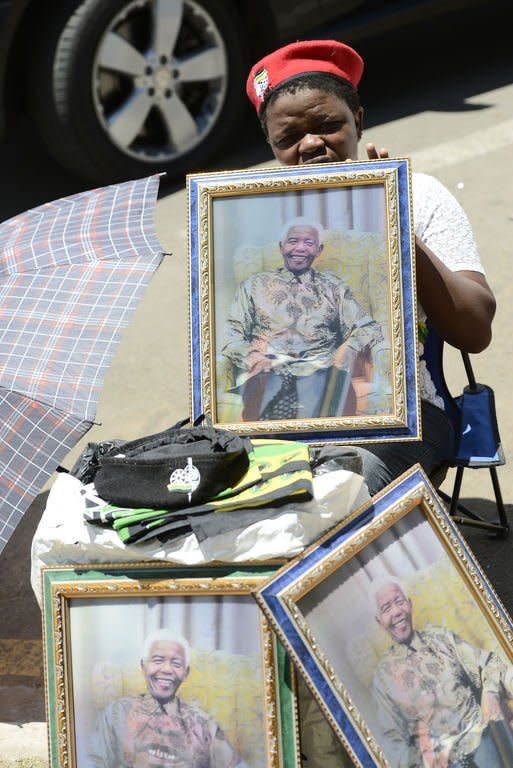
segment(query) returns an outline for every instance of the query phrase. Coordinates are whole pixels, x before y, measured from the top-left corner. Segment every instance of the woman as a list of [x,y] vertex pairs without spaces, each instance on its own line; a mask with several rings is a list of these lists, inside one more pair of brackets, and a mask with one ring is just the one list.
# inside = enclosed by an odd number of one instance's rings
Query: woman
[[[253,66],[247,81],[247,94],[256,110],[266,137],[276,159],[286,165],[358,160],[358,146],[363,130],[363,110],[356,90],[363,71],[363,62],[358,52],[338,41],[320,40],[293,43],[270,54]],[[419,320],[422,324],[427,317],[440,336],[453,346],[471,353],[481,352],[491,341],[491,325],[495,312],[495,299],[485,277],[468,219],[456,199],[434,177],[413,173],[413,186],[417,287],[419,302]],[[446,452],[454,440],[451,424],[443,409],[443,404],[425,367],[420,367],[423,439],[417,442],[379,444],[355,449],[361,456],[364,474],[371,496],[418,461],[429,476],[453,451]],[[366,150],[369,159],[388,158],[388,151],[368,142]]]
[[[356,90],[363,71],[363,61],[355,50],[337,41],[320,40],[293,43],[268,55],[254,65],[247,80],[247,94],[255,108],[274,156],[284,165],[297,165],[358,159],[358,146],[363,130],[363,110]],[[427,317],[440,336],[453,346],[471,353],[481,352],[491,341],[491,325],[495,312],[495,299],[487,283],[467,217],[454,197],[434,178],[421,174],[412,174],[419,320],[422,324]],[[354,448],[361,456],[364,476],[372,495],[418,461],[429,475],[442,464],[453,441],[452,427],[425,366],[420,366],[423,439],[417,442],[380,444]],[[302,749],[308,768],[348,765],[352,763],[314,702],[303,687],[300,691]],[[388,158],[388,151],[367,142],[366,151],[368,159]]]

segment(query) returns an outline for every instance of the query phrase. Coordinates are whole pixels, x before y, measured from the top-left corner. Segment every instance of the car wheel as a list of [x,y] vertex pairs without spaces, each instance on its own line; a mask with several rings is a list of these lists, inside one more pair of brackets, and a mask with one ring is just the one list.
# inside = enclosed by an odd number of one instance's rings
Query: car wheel
[[75,0],[56,3],[56,11],[47,10],[38,27],[29,91],[32,118],[47,147],[62,165],[81,176],[102,183],[163,171],[174,177],[204,166],[234,134],[244,110],[244,82],[247,69],[243,38],[232,4],[206,0]]

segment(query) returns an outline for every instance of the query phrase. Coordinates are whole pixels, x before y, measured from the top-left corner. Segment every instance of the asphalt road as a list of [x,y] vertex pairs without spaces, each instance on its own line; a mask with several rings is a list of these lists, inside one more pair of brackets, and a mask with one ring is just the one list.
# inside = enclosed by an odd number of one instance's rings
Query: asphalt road
[[[511,13],[508,21],[458,19],[456,26],[431,25],[420,35],[410,32],[387,37],[379,51],[366,44],[360,49],[369,62],[362,86],[362,99],[366,107],[365,139],[389,148],[391,154],[411,157],[413,169],[435,174],[456,195],[469,215],[498,305],[493,342],[487,351],[473,358],[477,378],[495,389],[499,425],[507,458],[513,457],[513,416],[509,407],[512,342],[513,297],[510,284],[513,231],[513,61],[509,36]],[[164,250],[171,252],[150,285],[122,342],[104,389],[96,417],[101,425],[93,428],[84,441],[116,437],[135,437],[162,429],[188,413],[187,345],[186,216],[184,185],[163,187],[157,209],[157,227]],[[1,686],[21,682],[1,658],[9,640],[39,641],[40,615],[28,583],[30,542],[46,500],[43,492],[35,501],[0,558],[0,696],[0,721],[23,723],[44,719],[37,658],[23,681],[34,693],[18,705],[11,691]],[[0,146],[0,220],[47,200],[84,189],[84,185],[59,169],[30,137],[29,126]],[[513,587],[509,574],[512,539],[496,540],[481,530],[465,528],[464,532],[507,608],[513,613]],[[269,152],[251,115],[245,132],[216,167],[242,168],[269,160]],[[486,470],[466,471],[463,498],[486,516],[494,513],[493,494]],[[449,350],[445,369],[454,392],[466,382],[458,353]],[[513,512],[513,475],[508,464],[499,469],[499,478],[510,519]],[[65,463],[69,466],[82,448],[79,444]]]

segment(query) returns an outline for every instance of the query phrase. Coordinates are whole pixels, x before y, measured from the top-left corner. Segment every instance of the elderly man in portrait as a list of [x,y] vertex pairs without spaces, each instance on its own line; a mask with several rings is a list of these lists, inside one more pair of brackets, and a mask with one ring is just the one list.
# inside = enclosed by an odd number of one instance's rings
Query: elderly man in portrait
[[[391,638],[392,643],[375,670],[373,685],[374,698],[384,735],[382,745],[390,764],[396,768],[499,768],[513,764],[510,732],[501,709],[500,698],[508,666],[495,654],[473,646],[447,628],[431,626],[419,631],[413,627],[412,604],[400,583],[392,579],[374,585],[376,620]],[[504,763],[504,750],[509,754]]]
[[356,357],[361,353],[384,347],[383,330],[357,302],[351,291],[334,272],[316,270],[313,263],[323,250],[323,227],[306,217],[299,217],[286,223],[278,240],[284,266],[250,276],[239,285],[227,322],[227,330],[222,353],[238,371],[236,391],[241,393],[244,405],[243,420],[294,419],[342,415],[349,381]]
[[225,768],[244,766],[214,719],[196,707],[186,703],[176,694],[189,673],[189,647],[187,641],[164,628],[147,636],[142,652],[141,665],[148,692],[135,697],[124,697],[111,702],[100,715],[90,748],[88,765],[98,768]]

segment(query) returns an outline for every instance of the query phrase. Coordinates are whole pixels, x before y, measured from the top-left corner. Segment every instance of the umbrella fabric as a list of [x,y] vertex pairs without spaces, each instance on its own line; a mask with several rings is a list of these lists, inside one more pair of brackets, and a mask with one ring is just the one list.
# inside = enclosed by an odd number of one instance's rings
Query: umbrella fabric
[[0,224],[0,553],[7,542],[27,507],[67,453],[92,425],[103,382],[124,328],[163,255],[154,227],[155,208],[160,176],[154,176],[85,192],[42,205]]

